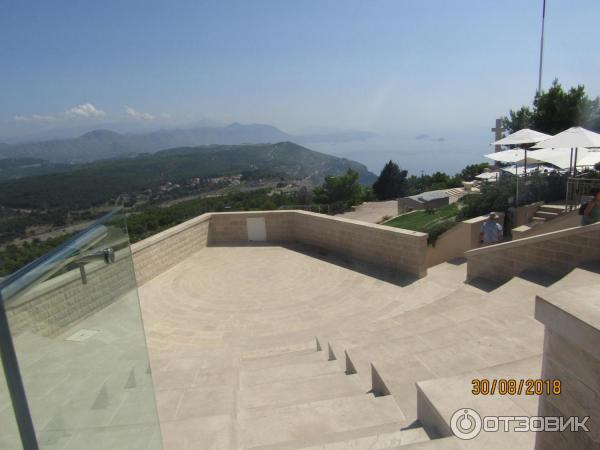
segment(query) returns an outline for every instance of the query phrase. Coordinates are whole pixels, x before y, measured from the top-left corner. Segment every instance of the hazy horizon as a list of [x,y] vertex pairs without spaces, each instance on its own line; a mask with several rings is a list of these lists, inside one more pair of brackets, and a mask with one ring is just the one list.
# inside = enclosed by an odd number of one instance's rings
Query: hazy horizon
[[[413,171],[454,170],[454,166],[477,159],[489,150],[494,119],[532,101],[537,86],[541,2],[504,1],[501,8],[497,3],[461,0],[452,2],[391,1],[311,1],[296,3],[264,0],[257,2],[231,1],[181,1],[175,6],[162,1],[85,3],[57,2],[12,3],[6,6],[0,19],[1,57],[6,62],[0,76],[0,142],[17,140],[40,133],[112,124],[116,131],[180,127],[199,122],[224,124],[233,122],[270,124],[292,134],[311,129],[360,130],[378,134],[372,141],[308,147],[348,157],[364,162],[375,172],[386,154]],[[591,97],[600,94],[600,60],[595,57],[595,23],[600,6],[596,0],[548,1],[543,87],[548,87],[555,77],[566,87],[583,83]]]

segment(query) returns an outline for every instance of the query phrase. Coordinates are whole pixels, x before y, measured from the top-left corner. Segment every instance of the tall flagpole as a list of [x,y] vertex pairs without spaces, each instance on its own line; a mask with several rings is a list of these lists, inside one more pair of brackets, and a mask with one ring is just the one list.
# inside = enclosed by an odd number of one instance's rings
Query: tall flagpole
[[537,94],[539,95],[541,92],[542,81],[543,63],[544,39],[544,28],[545,24],[546,6],[546,0],[543,0],[542,23],[541,39],[540,46],[539,72]]

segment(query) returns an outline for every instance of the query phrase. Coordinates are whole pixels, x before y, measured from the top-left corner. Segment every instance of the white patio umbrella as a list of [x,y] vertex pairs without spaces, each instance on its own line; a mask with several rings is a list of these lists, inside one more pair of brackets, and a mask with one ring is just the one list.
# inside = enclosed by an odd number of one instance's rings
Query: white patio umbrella
[[528,129],[522,129],[505,137],[491,144],[494,145],[519,145],[524,144],[537,143],[543,141],[552,137],[552,136],[544,133],[538,132],[534,130]]
[[578,148],[600,148],[600,134],[594,132],[581,127],[573,127],[557,134],[551,138],[538,143],[532,148],[563,148],[567,147],[571,149],[571,154],[572,156],[574,150],[574,159],[571,155],[572,164],[570,166],[571,169],[577,166]]
[[498,179],[500,175],[500,172],[496,171],[492,172],[484,172],[480,174],[475,177],[476,179],[485,180],[489,181],[494,180],[494,181]]
[[580,159],[578,161],[578,165],[583,166],[593,166],[596,164],[600,162],[600,151],[592,151],[588,150],[587,154]]
[[[518,167],[519,163],[523,163],[524,170],[523,171],[523,176],[527,173],[526,169],[527,155],[527,150],[520,148],[515,148],[484,155],[487,158],[506,163],[514,163],[510,171],[514,170],[514,175],[517,177],[516,184],[515,203],[518,203],[519,194]],[[531,161],[531,157],[529,162],[539,162],[536,160]]]
[[[535,165],[527,166],[523,171],[524,173],[518,175],[520,176],[524,176],[526,172],[528,174],[536,172],[543,172],[547,171],[550,172],[558,170],[554,167],[546,165],[539,165]],[[502,170],[511,173],[514,171],[516,172],[516,165],[514,166],[510,166],[502,168]]]
[[[549,149],[541,149],[529,152],[529,153],[535,160],[551,164],[562,169],[570,169],[572,163],[571,148],[555,148]],[[590,151],[586,148],[579,148],[579,156],[585,157]],[[579,165],[583,165],[580,160]]]
[[[526,128],[515,132],[493,143],[495,145],[517,145],[538,143],[550,138],[552,136]],[[519,194],[518,189],[519,179],[517,175],[515,203],[518,205]],[[527,167],[527,149],[524,149],[524,158],[523,156],[524,167]],[[516,165],[514,170],[517,170]],[[523,174],[526,174],[525,169]]]
[[526,150],[519,148],[514,148],[484,155],[487,158],[497,161],[507,163],[518,163],[523,162],[526,158]]

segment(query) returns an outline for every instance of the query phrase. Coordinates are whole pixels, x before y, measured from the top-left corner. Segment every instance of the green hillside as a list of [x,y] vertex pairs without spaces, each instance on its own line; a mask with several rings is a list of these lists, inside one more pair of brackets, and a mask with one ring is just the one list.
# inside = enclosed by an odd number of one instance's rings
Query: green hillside
[[13,208],[40,209],[67,208],[71,210],[84,209],[105,204],[115,200],[122,194],[139,193],[147,189],[156,189],[166,182],[183,183],[193,177],[210,177],[242,173],[248,178],[282,177],[288,179],[302,179],[311,184],[320,183],[326,175],[340,175],[350,168],[357,170],[363,183],[371,183],[375,177],[363,165],[353,161],[313,151],[290,142],[275,144],[229,145],[215,145],[199,147],[185,147],[166,150],[150,155],[143,155],[133,158],[98,161],[93,163],[75,166],[64,172],[24,178],[0,183],[0,206]]

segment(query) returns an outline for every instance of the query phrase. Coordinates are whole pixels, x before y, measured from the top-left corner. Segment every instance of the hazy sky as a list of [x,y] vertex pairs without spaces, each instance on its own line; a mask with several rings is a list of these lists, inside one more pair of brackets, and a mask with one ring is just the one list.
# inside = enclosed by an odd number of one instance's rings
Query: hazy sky
[[[4,135],[33,129],[37,124],[60,126],[127,121],[184,123],[204,118],[272,124],[290,132],[317,126],[369,130],[382,133],[445,136],[475,130],[487,140],[494,118],[531,100],[536,87],[542,0],[343,0],[141,1],[21,1],[4,1],[0,18],[0,141]],[[564,85],[584,83],[591,95],[600,95],[600,60],[597,31],[600,8],[599,0],[548,0],[544,86],[557,76]]]

